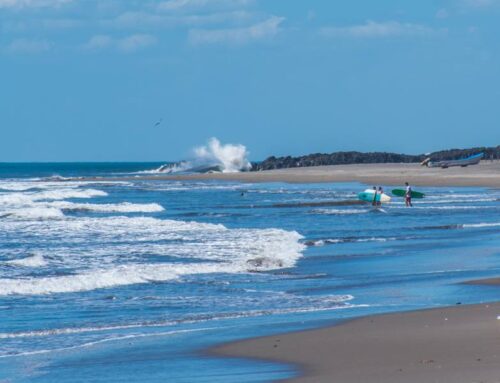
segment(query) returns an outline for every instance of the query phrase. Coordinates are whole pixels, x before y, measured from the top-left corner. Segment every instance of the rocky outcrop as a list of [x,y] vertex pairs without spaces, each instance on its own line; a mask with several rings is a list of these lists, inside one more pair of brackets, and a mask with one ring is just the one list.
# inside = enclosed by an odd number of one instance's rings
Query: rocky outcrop
[[466,149],[453,149],[440,151],[429,154],[412,155],[383,152],[372,152],[366,153],[353,151],[345,152],[337,152],[329,154],[317,153],[303,156],[295,157],[288,156],[284,157],[278,157],[272,156],[261,162],[256,162],[252,163],[252,171],[256,171],[276,169],[328,165],[355,164],[382,163],[414,163],[421,162],[425,159],[430,157],[433,161],[450,160],[462,158],[482,152],[485,152],[485,160],[500,159],[500,146],[495,147],[482,147]]

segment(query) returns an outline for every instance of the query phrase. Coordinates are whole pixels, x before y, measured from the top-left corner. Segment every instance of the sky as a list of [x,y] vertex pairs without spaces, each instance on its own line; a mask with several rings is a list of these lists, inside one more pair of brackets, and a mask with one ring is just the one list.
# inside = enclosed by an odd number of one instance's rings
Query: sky
[[346,150],[421,153],[447,148],[500,145],[500,0],[430,0],[408,1],[384,0],[84,0],[0,0],[0,161],[164,161],[188,158],[192,148],[215,136],[223,143],[241,143],[249,149],[251,160],[261,160],[270,155],[295,155]]

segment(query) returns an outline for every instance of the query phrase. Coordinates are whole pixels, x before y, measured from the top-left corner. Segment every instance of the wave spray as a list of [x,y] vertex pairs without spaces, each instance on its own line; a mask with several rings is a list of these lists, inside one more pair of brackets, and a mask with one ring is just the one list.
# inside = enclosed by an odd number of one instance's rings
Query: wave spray
[[216,171],[226,173],[231,173],[250,170],[252,166],[248,159],[249,153],[244,145],[238,144],[223,144],[216,138],[210,138],[205,146],[193,148],[193,160],[183,161],[174,165],[164,165],[156,171],[169,173],[180,172],[203,172]]

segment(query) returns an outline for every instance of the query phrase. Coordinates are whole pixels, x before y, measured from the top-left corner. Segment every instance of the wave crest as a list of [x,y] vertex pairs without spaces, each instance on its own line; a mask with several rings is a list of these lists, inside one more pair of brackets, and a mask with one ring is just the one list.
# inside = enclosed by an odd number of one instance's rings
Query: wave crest
[[28,267],[42,267],[47,265],[47,261],[45,260],[41,254],[34,254],[27,257],[20,259],[16,259],[4,262],[7,264],[15,266]]

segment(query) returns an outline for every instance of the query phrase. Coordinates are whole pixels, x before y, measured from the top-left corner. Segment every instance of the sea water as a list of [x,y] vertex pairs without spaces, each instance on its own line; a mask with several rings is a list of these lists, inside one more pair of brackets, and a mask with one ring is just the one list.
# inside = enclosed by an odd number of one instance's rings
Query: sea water
[[[500,268],[500,191],[486,188],[430,187],[414,188],[427,194],[424,200],[414,200],[414,208],[405,208],[403,200],[397,198],[381,212],[355,202],[357,193],[368,186],[356,183],[306,184],[246,184],[233,182],[134,180],[133,175],[157,168],[157,164],[14,164],[0,165],[0,382],[262,382],[289,377],[297,373],[292,366],[244,360],[215,358],[204,351],[207,347],[233,340],[319,326],[360,315],[498,300],[497,287],[464,285],[463,281],[499,275]],[[105,177],[95,181],[65,179],[91,175]],[[124,181],[116,179],[119,175],[133,176]]]

